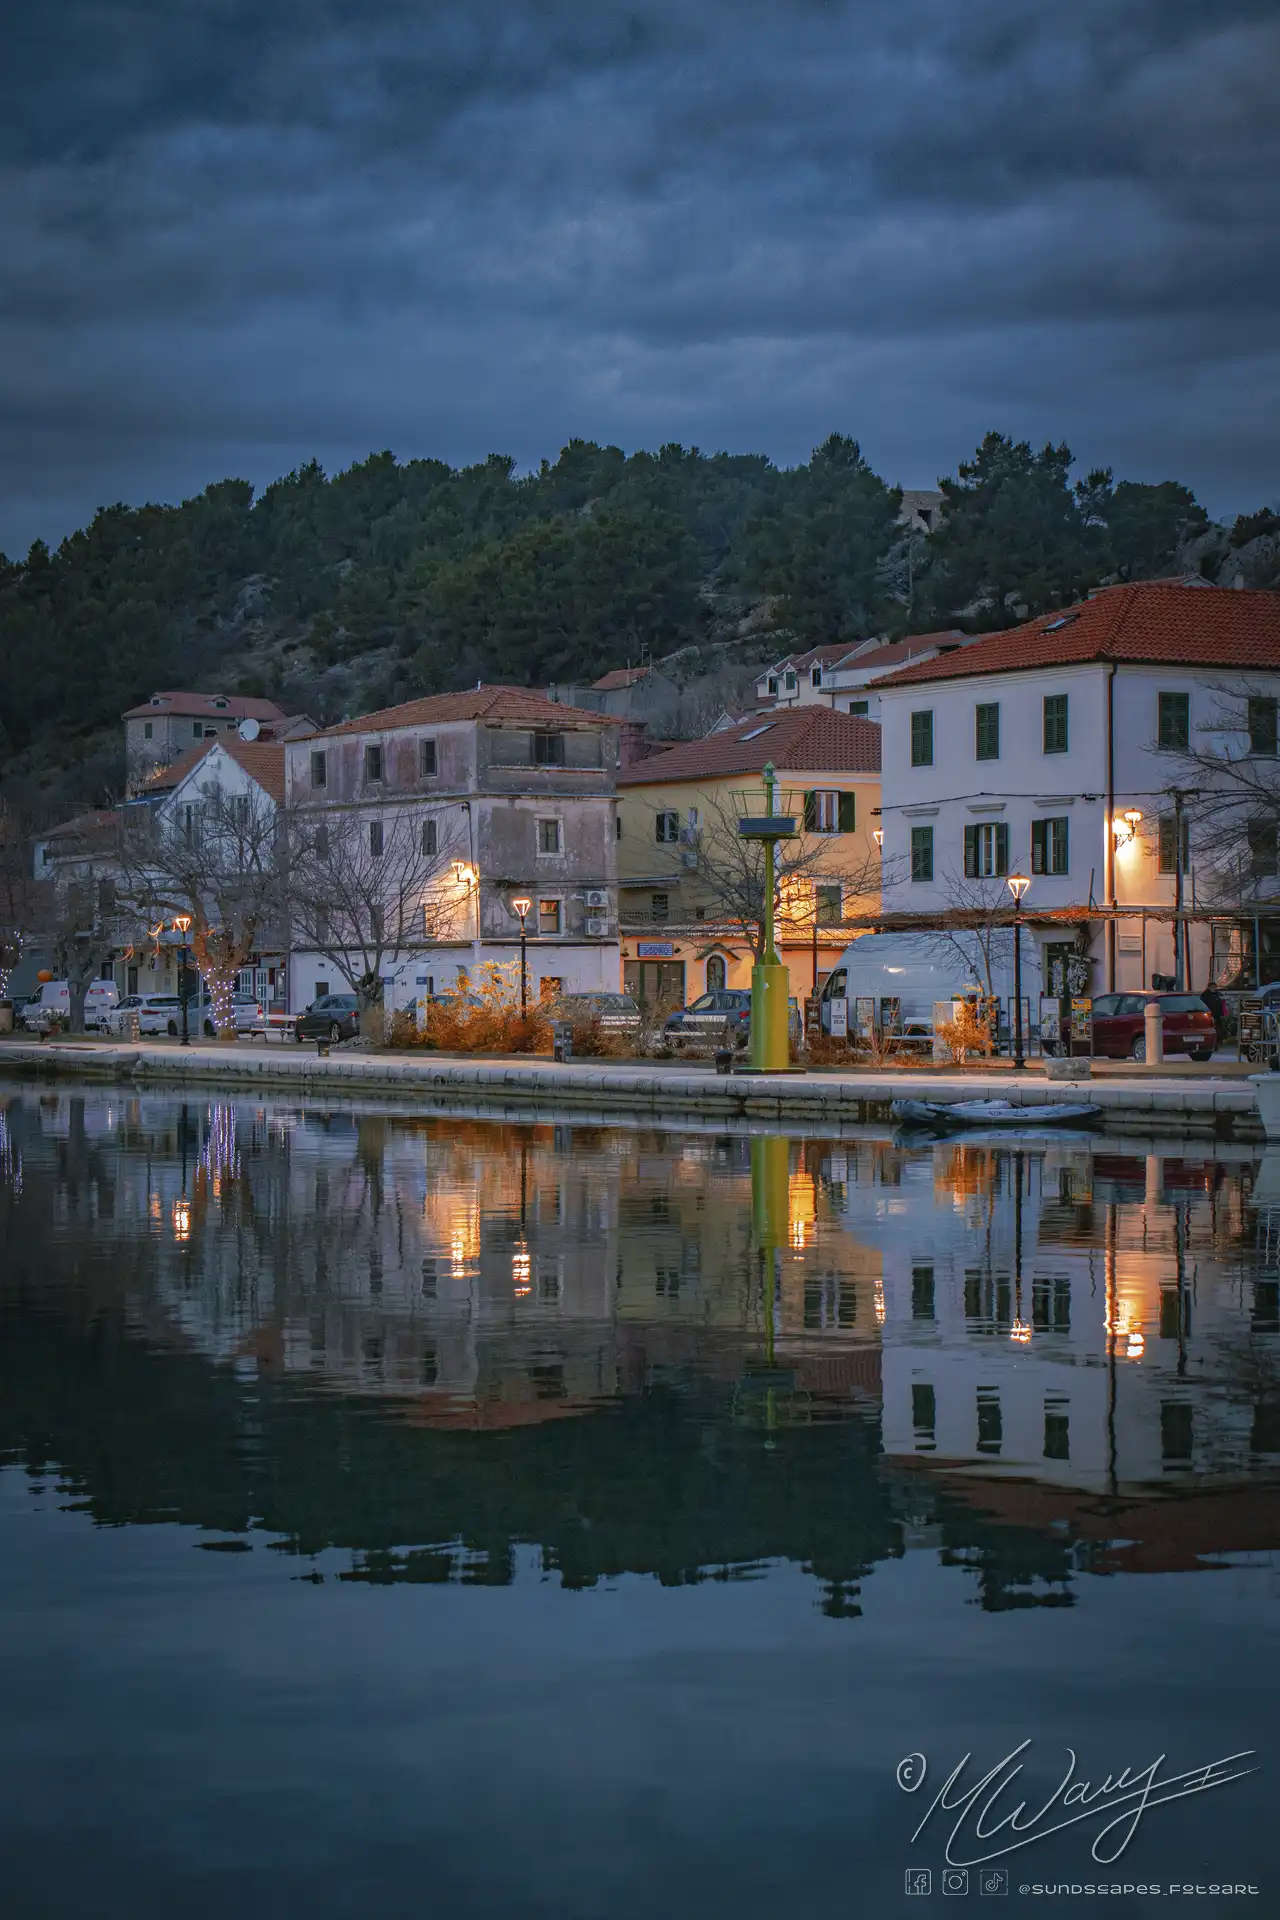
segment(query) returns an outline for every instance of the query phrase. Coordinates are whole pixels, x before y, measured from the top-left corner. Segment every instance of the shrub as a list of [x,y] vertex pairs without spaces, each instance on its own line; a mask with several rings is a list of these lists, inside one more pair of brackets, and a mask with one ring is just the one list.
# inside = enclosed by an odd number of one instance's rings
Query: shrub
[[633,1041],[626,1034],[607,1028],[597,1015],[572,1021],[571,1025],[572,1047],[575,1056],[590,1057],[623,1057],[633,1052]]
[[421,1030],[414,1043],[442,1050],[470,1052],[534,1053],[550,1050],[551,1025],[544,1007],[534,1006],[522,1014],[519,1003],[518,966],[489,962],[481,964],[475,979],[462,972],[455,990],[427,1002]]
[[935,1032],[948,1048],[954,1064],[964,1064],[968,1053],[992,1054],[993,1049],[993,1037],[990,1024],[976,1005],[970,1001],[963,1001],[954,1020],[938,1023]]

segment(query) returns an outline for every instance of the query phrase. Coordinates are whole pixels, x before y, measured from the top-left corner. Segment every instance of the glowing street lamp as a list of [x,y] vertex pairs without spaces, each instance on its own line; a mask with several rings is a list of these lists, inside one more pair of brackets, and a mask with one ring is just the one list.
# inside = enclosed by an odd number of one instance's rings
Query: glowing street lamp
[[527,1012],[527,917],[532,905],[531,898],[524,896],[512,898],[511,905],[520,922],[521,982],[521,1012],[523,1018]]
[[181,1003],[182,1022],[181,1027],[181,1046],[189,1046],[188,1005],[188,997],[183,990],[183,985],[187,955],[186,938],[192,923],[192,917],[186,913],[173,916],[172,929],[181,936],[182,943],[178,952],[179,984],[179,995]]
[[1024,1070],[1021,981],[1021,905],[1024,894],[1031,884],[1028,877],[1018,872],[1007,877],[1007,885],[1014,899],[1014,920],[1015,950],[1014,961],[1015,1033],[1013,1066],[1015,1070]]

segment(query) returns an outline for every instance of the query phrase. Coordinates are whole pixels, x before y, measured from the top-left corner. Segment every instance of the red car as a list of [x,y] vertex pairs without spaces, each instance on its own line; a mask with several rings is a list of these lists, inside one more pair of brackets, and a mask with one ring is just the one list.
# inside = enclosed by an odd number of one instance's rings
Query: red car
[[1158,1003],[1162,1013],[1163,1047],[1165,1054],[1187,1053],[1196,1061],[1209,1061],[1218,1040],[1214,1020],[1203,1000],[1196,994],[1142,991],[1099,996],[1093,1002],[1093,1052],[1097,1056],[1142,1060],[1146,1058],[1145,1009],[1150,1002]]

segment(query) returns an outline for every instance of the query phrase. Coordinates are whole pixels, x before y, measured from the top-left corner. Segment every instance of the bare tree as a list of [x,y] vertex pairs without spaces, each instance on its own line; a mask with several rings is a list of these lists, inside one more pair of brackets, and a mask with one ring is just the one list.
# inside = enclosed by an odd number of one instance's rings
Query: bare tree
[[9,804],[0,802],[0,998],[7,997],[12,974],[46,914],[45,898],[49,889],[35,881],[31,876],[29,835]]
[[446,882],[456,850],[443,816],[405,810],[375,816],[334,810],[298,809],[289,820],[291,912],[294,948],[323,955],[358,996],[362,1010],[381,1004],[386,968],[452,930],[458,895]]
[[[764,952],[765,856],[761,842],[744,838],[739,831],[740,816],[760,807],[759,797],[736,799],[715,792],[699,794],[696,826],[687,826],[679,843],[658,843],[675,877],[696,871],[696,888],[719,923],[737,926],[750,936],[757,961]],[[779,926],[811,928],[818,905],[817,889],[824,885],[841,888],[842,900],[851,895],[878,901],[881,883],[880,859],[847,851],[841,842],[849,836],[819,834],[809,829],[776,845],[774,915]],[[663,810],[654,808],[655,823]],[[802,812],[797,825],[806,825]]]
[[1177,813],[1185,819],[1184,861],[1193,841],[1198,895],[1218,906],[1254,911],[1261,899],[1276,902],[1275,881],[1280,874],[1280,708],[1274,676],[1254,682],[1220,683],[1211,687],[1212,703],[1207,721],[1192,734],[1177,758],[1177,777],[1157,800],[1157,818],[1142,829],[1148,837],[1164,836],[1163,863],[1172,871]]
[[235,1037],[232,997],[235,977],[257,952],[284,950],[287,941],[288,853],[275,805],[258,786],[234,794],[215,784],[193,799],[167,806],[123,809],[117,851],[117,910],[131,920],[139,940],[145,927],[156,937],[179,916],[191,919],[187,940],[209,993],[219,1038]]

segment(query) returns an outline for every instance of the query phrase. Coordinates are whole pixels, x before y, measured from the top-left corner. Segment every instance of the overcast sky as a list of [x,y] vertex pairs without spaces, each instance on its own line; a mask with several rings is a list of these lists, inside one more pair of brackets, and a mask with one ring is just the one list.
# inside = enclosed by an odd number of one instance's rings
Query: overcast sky
[[7,21],[0,91],[0,547],[19,554],[37,533],[54,541],[107,500],[176,499],[232,472],[260,484],[314,455],[331,468],[381,448],[461,462],[506,450],[526,466],[577,434],[637,448],[671,440],[800,460],[833,428],[853,434],[888,480],[930,486],[993,426],[1038,440],[1067,438],[1081,461],[1141,479],[1182,478],[1219,514],[1279,500],[1280,12],[1275,0],[811,0],[207,0],[21,0]]

